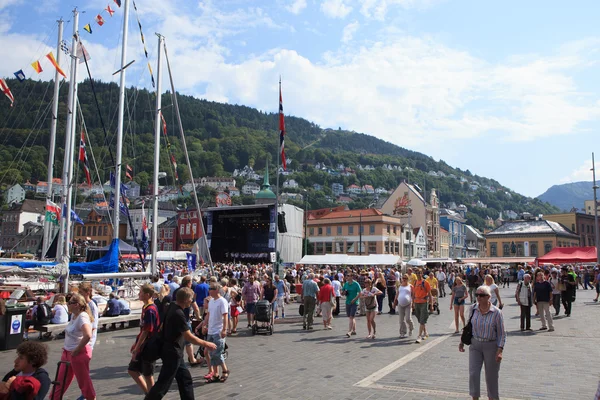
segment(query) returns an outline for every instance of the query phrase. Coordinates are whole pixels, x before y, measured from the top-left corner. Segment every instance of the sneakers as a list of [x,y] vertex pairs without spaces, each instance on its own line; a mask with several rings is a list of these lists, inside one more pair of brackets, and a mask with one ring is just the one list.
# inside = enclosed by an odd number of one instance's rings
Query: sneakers
[[350,338],[351,336],[351,332],[348,332],[346,335],[347,338]]
[[427,340],[425,339],[429,338],[429,334],[427,332],[426,334],[422,336],[422,340]]
[[415,343],[420,344],[421,342],[421,337],[417,337],[416,341],[415,342]]
[[398,337],[401,339],[404,339],[408,336],[406,334],[402,334]]
[[285,313],[282,313],[282,317],[280,318],[284,319],[285,317]]
[[366,339],[372,339],[372,335],[370,334],[369,333],[366,337]]
[[544,326],[539,329],[541,331],[548,330],[548,328]]
[[352,331],[351,334],[352,335],[356,335],[356,331]]
[[325,328],[328,330],[332,330],[332,326],[330,325],[329,325]]

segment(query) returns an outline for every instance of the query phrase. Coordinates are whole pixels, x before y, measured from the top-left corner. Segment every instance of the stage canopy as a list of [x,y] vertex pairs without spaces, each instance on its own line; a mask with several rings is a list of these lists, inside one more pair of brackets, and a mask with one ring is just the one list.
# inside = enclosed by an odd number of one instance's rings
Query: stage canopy
[[466,264],[470,263],[477,264],[489,265],[494,264],[523,264],[530,263],[535,261],[535,257],[481,257],[476,258],[467,258],[459,259],[458,263],[462,264]]
[[395,265],[400,263],[400,257],[398,256],[387,254],[375,254],[360,256],[351,256],[344,254],[328,254],[324,255],[308,255],[303,257],[297,264],[310,265]]
[[536,259],[539,264],[544,263],[560,264],[569,263],[592,263],[597,262],[597,256],[596,247],[556,247],[545,255]]

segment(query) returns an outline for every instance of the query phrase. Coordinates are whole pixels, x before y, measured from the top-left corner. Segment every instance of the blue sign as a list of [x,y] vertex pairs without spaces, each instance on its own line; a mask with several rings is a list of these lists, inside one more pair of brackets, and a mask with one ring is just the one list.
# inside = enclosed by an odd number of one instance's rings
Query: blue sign
[[17,319],[15,319],[12,323],[12,327],[13,331],[19,331],[20,325],[21,327],[21,322]]

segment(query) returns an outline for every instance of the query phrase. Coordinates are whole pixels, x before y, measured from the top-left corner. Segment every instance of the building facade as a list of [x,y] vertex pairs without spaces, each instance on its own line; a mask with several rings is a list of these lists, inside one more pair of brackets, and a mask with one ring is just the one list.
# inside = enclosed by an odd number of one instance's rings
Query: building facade
[[193,245],[198,239],[202,233],[201,228],[199,225],[200,222],[199,215],[196,209],[191,209],[187,210],[182,210],[177,212],[177,251],[189,251],[192,249]]
[[19,235],[24,232],[26,224],[30,222],[39,223],[43,223],[45,214],[45,202],[37,200],[26,199],[21,203],[14,203],[2,214],[2,225],[0,237],[0,245],[7,255],[16,254],[16,247],[20,240]]
[[556,247],[575,247],[579,246],[579,236],[558,223],[553,221],[543,220],[518,220],[516,221],[507,221],[499,227],[489,232],[485,236],[486,240],[487,254],[488,257],[538,257],[546,254]]
[[547,220],[556,222],[562,225],[578,235],[580,236],[579,245],[583,247],[588,246],[595,246],[595,231],[600,228],[595,226],[595,218],[593,214],[592,215],[585,213],[574,212],[572,213],[565,213],[544,215],[543,218]]
[[[141,205],[130,205],[129,211],[133,228],[133,232],[128,223],[127,228],[127,233],[126,240],[131,243],[133,239],[133,234],[134,230],[138,240],[141,240],[142,224],[143,215]],[[178,214],[176,208],[172,203],[166,202],[159,202],[158,217],[158,223],[159,225]],[[150,237],[148,239],[150,242],[152,221],[153,217],[153,212],[151,208],[145,206],[144,210],[146,214],[146,218]]]
[[466,237],[466,207],[461,205],[462,206],[457,207],[457,211],[446,209],[440,209],[440,224],[449,234],[449,258],[465,258],[467,254],[465,243]]
[[25,190],[21,185],[17,184],[16,184],[12,186],[5,192],[5,201],[7,204],[20,203],[24,200],[25,200]]
[[445,229],[444,228],[440,228],[440,257],[443,258],[449,258],[449,250],[450,236],[449,232]]
[[[595,215],[594,206],[594,200],[586,200],[584,203],[584,207],[585,213],[591,215]],[[596,205],[597,209],[598,215],[600,215],[600,201],[598,201]]]
[[402,224],[399,218],[385,215],[380,211],[375,209],[349,210],[342,210],[338,208],[319,213],[309,212],[307,224],[308,228],[308,240],[313,244],[314,254],[347,254],[352,255],[385,254],[394,254],[402,257]]
[[467,257],[482,257],[486,254],[485,249],[485,238],[482,233],[472,226],[470,225],[465,226],[466,230],[465,243]]
[[165,221],[158,226],[158,239],[157,241],[158,251],[174,251],[177,249],[178,233],[178,218],[179,217],[175,216]]
[[[104,247],[110,244],[113,238],[113,227],[109,210],[92,208],[91,210],[83,210],[77,209],[76,212],[83,221],[84,225],[77,224],[74,228],[74,240],[85,242],[93,246]],[[127,221],[121,218],[119,226],[119,233],[118,235],[120,240],[125,240],[127,232]]]

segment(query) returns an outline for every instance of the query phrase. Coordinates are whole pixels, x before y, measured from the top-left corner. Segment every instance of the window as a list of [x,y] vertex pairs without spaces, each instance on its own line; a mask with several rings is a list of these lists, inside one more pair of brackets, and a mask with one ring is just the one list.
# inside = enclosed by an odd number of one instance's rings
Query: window
[[184,233],[184,229],[185,229],[183,224],[181,225],[180,226],[180,235],[183,235]]
[[195,236],[197,232],[197,224],[195,223],[193,223],[192,228],[192,232]]
[[524,250],[523,243],[518,243],[517,246],[517,256],[519,257],[523,257],[524,255]]
[[406,232],[406,240],[410,240],[410,232],[408,229]]
[[377,253],[376,242],[368,242],[368,250],[369,254],[373,254]]
[[393,253],[398,254],[400,253],[400,246],[399,242],[396,242],[395,245],[395,252]]
[[332,252],[332,242],[326,242],[325,245],[325,253],[327,254],[331,254]]
[[363,234],[364,234],[364,226],[362,225],[359,226],[360,230],[360,233]]
[[584,231],[584,225],[582,222],[581,227],[581,233],[585,232]]
[[106,246],[107,245],[107,241],[102,241],[102,246]]
[[310,236],[314,236],[314,228],[309,228],[309,234]]
[[191,225],[192,224],[188,223],[186,225],[186,234],[190,234],[191,230]]
[[135,237],[139,237],[139,229],[135,229]]
[[348,234],[350,235],[354,234],[354,226],[350,225],[349,227],[348,225]]
[[[390,254],[390,244],[389,242],[385,242],[385,249],[384,253],[388,254],[389,252]],[[388,227],[389,229],[389,226]]]
[[323,229],[324,228],[320,227],[318,229],[318,235],[322,235],[323,233]]
[[497,255],[497,244],[495,243],[491,243],[490,246],[490,256],[492,257],[496,257]]
[[354,253],[355,251],[355,249],[354,242],[346,242],[346,253]]
[[575,224],[572,224],[571,229],[571,231],[575,232]]
[[391,226],[389,225],[387,225],[387,233],[390,234],[391,228]]
[[333,251],[335,253],[339,253],[337,254],[343,253],[343,249],[344,243],[342,242],[334,242],[334,246]]
[[375,232],[375,225],[370,225],[369,228],[369,232],[370,234],[374,234]]
[[331,227],[326,227],[326,234],[327,236],[331,236]]
[[395,225],[393,228],[393,234],[396,235],[397,233],[397,228]]
[[339,226],[337,228],[337,235],[342,235],[342,228],[343,227]]
[[508,243],[503,243],[503,252],[502,256],[505,257],[511,256],[510,255],[510,244]]
[[322,242],[317,242],[316,245],[316,253],[318,254],[322,254],[323,252],[324,247]]
[[109,235],[108,232],[108,226],[104,226],[104,230],[103,228],[104,233],[103,236],[107,236]]
[[549,243],[544,243],[544,250],[545,254],[549,253],[552,249],[552,243],[551,243],[547,242]]
[[92,231],[92,236],[96,236],[97,234],[97,226],[93,226]]
[[590,227],[588,224],[586,227],[586,231],[589,235],[590,231]]
[[530,255],[533,257],[537,257],[538,255],[538,247],[537,243],[531,243],[530,246]]

